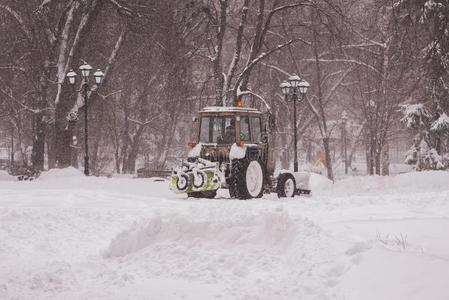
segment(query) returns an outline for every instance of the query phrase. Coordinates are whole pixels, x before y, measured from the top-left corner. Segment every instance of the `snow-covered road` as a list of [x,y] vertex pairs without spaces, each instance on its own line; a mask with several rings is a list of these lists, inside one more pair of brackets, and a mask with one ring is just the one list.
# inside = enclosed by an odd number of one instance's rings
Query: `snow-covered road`
[[297,299],[449,299],[449,172],[437,172],[405,174],[391,178],[365,177],[349,178],[330,186],[323,181],[316,184],[313,197],[282,200],[273,195],[250,201],[230,200],[224,190],[215,200],[189,199],[171,194],[166,183],[126,178],[86,178],[74,170],[56,170],[43,175],[37,182],[8,181],[8,176],[0,176],[0,299]]

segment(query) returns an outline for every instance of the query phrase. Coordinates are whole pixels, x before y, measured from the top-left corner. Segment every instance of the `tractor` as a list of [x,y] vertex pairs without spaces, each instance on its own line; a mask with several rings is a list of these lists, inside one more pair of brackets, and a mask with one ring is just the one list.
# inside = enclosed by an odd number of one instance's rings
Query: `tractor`
[[274,169],[275,165],[273,149],[270,148],[271,132],[274,128],[274,119],[271,112],[263,113],[257,109],[242,107],[241,102],[234,107],[204,107],[193,120],[198,123],[197,141],[189,144],[191,148],[187,155],[187,159],[183,161],[180,167],[173,170],[170,181],[170,189],[176,193],[187,193],[188,197],[203,198],[214,198],[219,188],[227,188],[232,198],[243,199],[260,198],[265,193],[276,192],[279,197],[293,197],[300,194],[309,194],[310,190],[308,186],[309,174],[304,172],[281,171],[274,175]]

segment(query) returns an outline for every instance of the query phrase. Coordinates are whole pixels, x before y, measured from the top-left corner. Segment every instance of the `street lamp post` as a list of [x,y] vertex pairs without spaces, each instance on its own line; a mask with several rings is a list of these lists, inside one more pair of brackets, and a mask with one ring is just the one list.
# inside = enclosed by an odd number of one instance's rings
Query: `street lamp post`
[[[85,147],[84,168],[84,175],[89,176],[89,161],[88,138],[88,92],[91,91],[89,84],[89,77],[92,67],[86,63],[79,67],[79,69],[81,72],[83,80],[82,85],[84,100],[84,110],[85,132],[84,136],[85,140]],[[96,84],[98,85],[100,84],[105,74],[99,69],[93,74]],[[74,85],[75,83],[77,74],[71,69],[66,76],[68,79],[70,84]]]
[[293,75],[288,78],[288,80],[283,82],[280,86],[281,90],[285,97],[286,101],[288,100],[290,94],[291,95],[291,99],[293,103],[293,118],[294,140],[294,172],[298,171],[297,134],[297,114],[296,103],[298,100],[298,91],[302,96],[302,100],[306,94],[309,87],[310,87],[309,83],[302,79],[297,75]]
[[348,168],[347,145],[347,131],[346,127],[348,119],[347,112],[345,111],[343,111],[341,116],[342,128],[342,134],[343,146],[344,164],[345,170],[345,174],[348,174]]
[[11,168],[11,171],[14,166],[14,127],[12,121],[10,122],[11,126],[11,131],[10,144],[11,142],[10,151],[10,170]]

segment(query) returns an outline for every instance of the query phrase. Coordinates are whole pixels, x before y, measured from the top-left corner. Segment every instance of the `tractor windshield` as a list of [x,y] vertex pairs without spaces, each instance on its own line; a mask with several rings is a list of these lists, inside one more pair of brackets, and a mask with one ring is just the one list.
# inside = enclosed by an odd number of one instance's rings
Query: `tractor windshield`
[[205,143],[230,144],[235,143],[235,118],[230,116],[219,116],[215,117],[201,117],[200,134],[200,142]]

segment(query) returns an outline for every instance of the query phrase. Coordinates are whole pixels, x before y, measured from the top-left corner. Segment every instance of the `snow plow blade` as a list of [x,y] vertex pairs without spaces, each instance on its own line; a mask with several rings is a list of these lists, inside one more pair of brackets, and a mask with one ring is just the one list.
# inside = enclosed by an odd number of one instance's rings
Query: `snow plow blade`
[[[281,170],[278,174],[275,179],[276,180],[273,186],[276,186],[276,190],[278,194],[278,197],[292,197],[295,195],[311,195],[310,179],[312,173],[301,171],[303,172],[296,172],[289,170]],[[287,196],[287,192],[283,189],[288,187],[282,185],[286,184],[288,178],[294,180],[295,185],[293,190],[290,188],[289,196]]]
[[293,175],[295,177],[297,192],[299,194],[309,195],[311,193],[310,184],[310,179],[311,173],[307,172],[294,172]]
[[170,182],[170,189],[176,193],[186,193],[199,192],[214,191],[221,187],[221,180],[219,173],[218,164],[200,158],[197,162],[193,163],[189,162],[183,162],[180,168],[173,170]]

